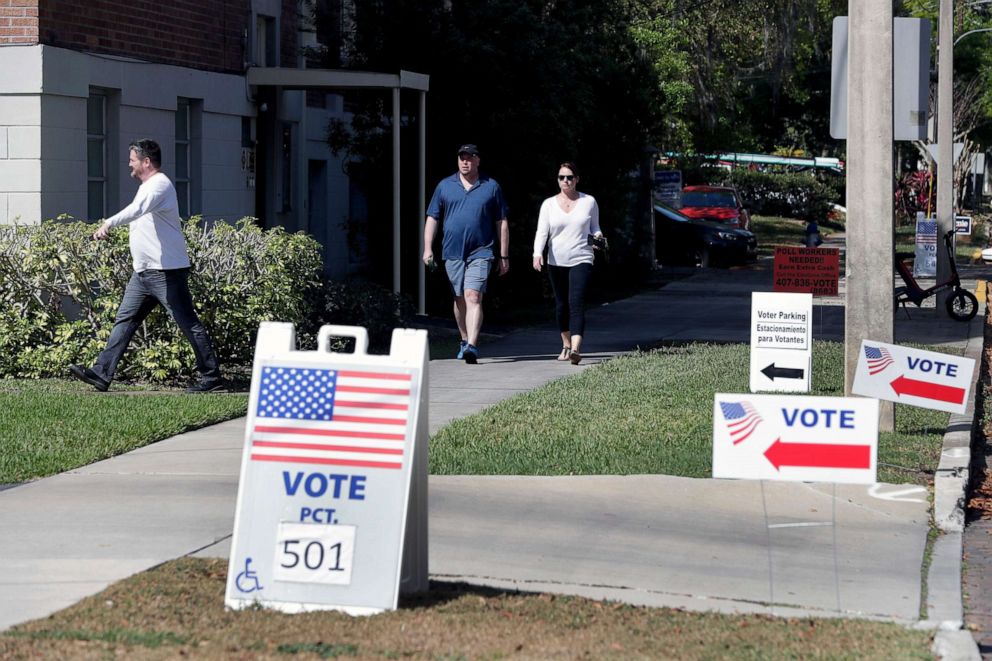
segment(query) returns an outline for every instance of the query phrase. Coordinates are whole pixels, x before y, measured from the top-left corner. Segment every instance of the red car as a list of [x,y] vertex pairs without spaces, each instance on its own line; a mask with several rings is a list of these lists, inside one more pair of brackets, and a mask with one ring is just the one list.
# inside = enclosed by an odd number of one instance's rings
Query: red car
[[682,191],[680,212],[691,218],[720,222],[731,228],[751,230],[751,224],[749,212],[744,207],[736,190],[732,187],[706,186],[685,186]]

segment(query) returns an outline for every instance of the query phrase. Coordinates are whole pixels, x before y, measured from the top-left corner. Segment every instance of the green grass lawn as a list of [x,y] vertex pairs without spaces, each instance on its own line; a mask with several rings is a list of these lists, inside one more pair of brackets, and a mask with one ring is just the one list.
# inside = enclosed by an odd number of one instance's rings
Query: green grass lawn
[[[182,558],[121,581],[67,609],[0,633],[0,658],[372,658],[451,659],[474,658],[678,658],[683,659],[930,658],[931,634],[888,623],[849,619],[775,618],[757,615],[724,615],[639,607],[575,597],[502,591],[460,584],[433,582],[429,593],[403,600],[400,610],[362,619],[324,611],[293,616],[259,609],[231,613],[223,607],[226,561]],[[431,471],[436,473],[547,474],[665,473],[701,477],[709,476],[713,392],[747,392],[748,346],[740,344],[686,344],[618,358],[511,399],[443,428],[431,440]],[[14,482],[79,466],[190,429],[245,413],[245,394],[187,396],[172,390],[98,394],[81,384],[51,381],[0,381],[0,482]],[[926,484],[938,459],[947,414],[897,405],[898,432],[880,437],[880,480]],[[842,387],[843,346],[839,343],[814,342],[813,395],[837,395]]]
[[[748,346],[739,344],[686,344],[622,357],[502,402],[475,415],[452,422],[431,439],[430,472],[437,474],[567,475],[572,474],[667,474],[702,478],[710,475],[713,393],[748,391]],[[16,483],[76,468],[177,434],[245,414],[247,394],[185,395],[178,391],[146,390],[100,394],[76,382],[0,380],[0,483]],[[936,465],[948,414],[897,404],[897,433],[879,435],[880,481],[927,483]],[[813,395],[838,395],[843,389],[843,345],[831,342],[814,342]]]
[[[475,415],[454,421],[437,432],[431,440],[430,469],[433,474],[567,475],[578,474],[665,474],[704,478],[711,474],[713,393],[719,392],[748,392],[749,352],[745,344],[686,344],[622,357],[499,403]],[[897,432],[879,434],[879,479],[886,482],[927,484],[936,468],[948,417],[947,413],[896,405]],[[813,350],[813,395],[839,396],[843,390],[843,344],[816,341]]]
[[98,393],[86,384],[54,380],[0,380],[0,484],[21,482],[65,471],[129,451],[155,441],[244,414],[247,406],[247,394],[184,395],[180,390],[154,390],[144,389],[126,393],[116,384],[110,393]]
[[[774,246],[778,245],[795,246],[804,246],[806,221],[802,220],[773,216],[752,215],[752,228],[757,238],[759,255],[770,256],[774,254]],[[825,224],[819,224],[821,237],[826,238],[838,230]]]

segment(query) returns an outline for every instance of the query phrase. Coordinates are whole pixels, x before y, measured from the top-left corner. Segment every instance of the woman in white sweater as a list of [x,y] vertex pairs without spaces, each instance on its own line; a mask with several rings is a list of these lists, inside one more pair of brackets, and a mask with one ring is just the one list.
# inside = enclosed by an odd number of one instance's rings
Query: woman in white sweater
[[593,237],[600,241],[603,237],[599,224],[599,209],[594,197],[577,191],[579,179],[578,171],[574,163],[566,162],[560,165],[558,172],[559,193],[543,201],[540,211],[533,252],[533,268],[540,272],[544,263],[543,255],[546,245],[549,275],[556,301],[556,315],[563,346],[556,360],[580,363],[585,321],[585,293],[594,263]]

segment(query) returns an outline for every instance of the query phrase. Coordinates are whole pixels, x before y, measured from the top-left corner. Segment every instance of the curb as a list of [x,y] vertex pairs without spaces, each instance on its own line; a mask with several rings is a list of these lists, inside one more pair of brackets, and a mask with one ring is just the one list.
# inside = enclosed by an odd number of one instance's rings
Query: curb
[[[936,629],[932,650],[939,658],[947,660],[981,661],[978,645],[969,631],[964,628],[964,614],[961,584],[962,577],[963,535],[965,523],[965,506],[970,477],[972,435],[977,423],[975,405],[980,379],[984,342],[970,339],[964,355],[976,361],[971,387],[972,396],[964,414],[951,414],[943,440],[940,462],[934,476],[933,520],[940,534],[933,547],[932,559],[927,578],[927,619],[919,624],[924,627]],[[989,312],[987,308],[982,331],[989,322]]]

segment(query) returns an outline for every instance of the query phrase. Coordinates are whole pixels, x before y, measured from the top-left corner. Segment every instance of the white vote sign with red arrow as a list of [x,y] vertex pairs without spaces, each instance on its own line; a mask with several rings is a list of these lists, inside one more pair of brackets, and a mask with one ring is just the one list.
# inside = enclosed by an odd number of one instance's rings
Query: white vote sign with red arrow
[[713,478],[757,479],[871,484],[876,482],[878,423],[878,399],[740,394],[717,394],[714,398],[713,421]]
[[964,413],[968,403],[975,363],[971,358],[911,348],[863,339],[852,389],[855,394],[954,413]]

